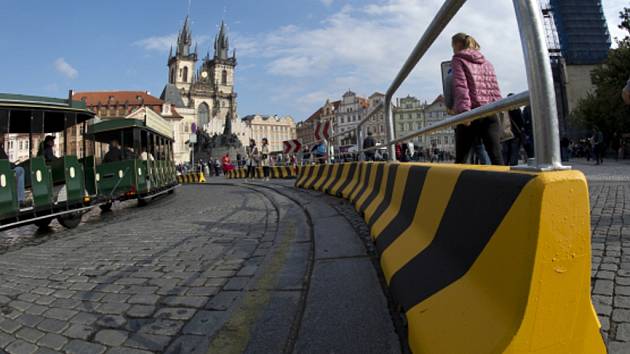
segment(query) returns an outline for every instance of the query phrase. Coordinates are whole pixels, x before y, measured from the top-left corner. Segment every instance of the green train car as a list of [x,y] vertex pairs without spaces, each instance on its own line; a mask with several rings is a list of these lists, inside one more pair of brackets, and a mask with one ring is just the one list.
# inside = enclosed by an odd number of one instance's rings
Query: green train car
[[[100,158],[93,161],[93,168],[86,173],[94,176],[94,183],[87,188],[96,195],[96,199],[102,210],[107,211],[111,208],[113,202],[134,199],[141,205],[153,198],[166,193],[172,193],[177,186],[176,171],[172,153],[173,135],[170,125],[166,122],[158,119],[147,117],[143,120],[133,119],[116,119],[99,121],[88,126],[86,137],[94,146],[94,151],[100,152]],[[108,151],[104,151],[106,146]]]
[[[34,223],[41,227],[46,227],[55,218],[64,226],[70,228],[76,227],[80,223],[82,215],[91,208],[92,200],[86,189],[84,166],[85,159],[80,159],[75,154],[68,154],[68,132],[74,129],[85,129],[87,121],[93,118],[94,114],[87,110],[83,102],[61,99],[9,94],[0,94],[0,135],[2,139],[0,159],[0,230]],[[4,147],[17,142],[18,137],[23,149],[16,150],[22,154],[19,159],[15,156],[12,163]],[[54,156],[54,143],[56,137],[63,137],[63,157]],[[28,136],[28,143],[22,145],[25,136]]]

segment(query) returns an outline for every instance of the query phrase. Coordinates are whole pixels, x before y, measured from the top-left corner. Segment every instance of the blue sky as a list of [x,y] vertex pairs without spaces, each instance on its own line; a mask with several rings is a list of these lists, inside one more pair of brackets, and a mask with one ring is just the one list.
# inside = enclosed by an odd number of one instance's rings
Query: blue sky
[[[236,49],[239,62],[236,77],[240,117],[253,113],[291,115],[297,120],[304,120],[328,98],[337,99],[349,88],[365,97],[376,91],[384,91],[441,4],[440,0],[265,0],[219,0],[207,1],[193,0],[190,5],[193,39],[198,41],[201,54],[209,50],[220,20],[224,19],[229,27],[231,46]],[[166,62],[169,48],[182,24],[189,7],[189,0],[79,1],[0,0],[0,47],[3,53],[0,69],[0,92],[7,92],[66,97],[68,90],[148,90],[158,97],[167,79]],[[431,100],[440,93],[439,63],[451,56],[448,39],[453,32],[466,31],[478,37],[485,54],[495,64],[503,92],[526,90],[522,56],[511,1],[497,1],[489,8],[486,0],[470,0],[399,91],[398,96],[414,95],[425,100]],[[618,35],[616,13],[628,2],[624,0],[604,0],[605,10],[613,36]]]

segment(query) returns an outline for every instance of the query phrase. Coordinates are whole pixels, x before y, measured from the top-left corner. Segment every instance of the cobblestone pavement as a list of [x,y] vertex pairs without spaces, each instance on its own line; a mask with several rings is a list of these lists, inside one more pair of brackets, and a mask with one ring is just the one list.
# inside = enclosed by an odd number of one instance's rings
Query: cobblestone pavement
[[610,353],[630,353],[630,167],[628,161],[618,162],[606,160],[603,166],[596,166],[583,160],[577,160],[570,163],[575,168],[583,171],[589,182],[591,209],[592,243],[592,299],[600,320],[605,339]]
[[196,348],[208,349],[210,335],[220,327],[225,314],[240,295],[247,283],[255,276],[264,256],[273,244],[276,233],[277,213],[268,199],[240,188],[226,186],[219,188],[180,188],[175,195],[157,200],[147,207],[119,209],[103,217],[106,221],[98,222],[99,216],[91,215],[86,223],[77,229],[37,235],[34,228],[26,227],[3,234],[5,240],[0,258],[0,348],[9,353],[45,353],[59,351],[70,353],[99,353],[188,352]]

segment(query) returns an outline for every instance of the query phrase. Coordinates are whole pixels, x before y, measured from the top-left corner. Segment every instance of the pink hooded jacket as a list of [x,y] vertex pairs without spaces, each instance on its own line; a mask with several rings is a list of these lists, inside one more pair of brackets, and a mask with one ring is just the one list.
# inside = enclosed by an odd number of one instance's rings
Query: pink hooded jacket
[[455,54],[452,59],[452,79],[454,102],[453,110],[457,113],[461,113],[498,100],[502,98],[493,65],[485,59],[482,53],[477,50],[471,49],[466,49]]

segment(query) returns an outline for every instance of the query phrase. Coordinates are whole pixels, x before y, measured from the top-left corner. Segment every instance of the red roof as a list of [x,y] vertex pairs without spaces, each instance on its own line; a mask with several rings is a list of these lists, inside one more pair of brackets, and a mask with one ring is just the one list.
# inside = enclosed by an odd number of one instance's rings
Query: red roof
[[444,103],[445,100],[443,95],[439,94],[441,95],[438,95],[435,99],[430,105],[432,105],[436,103]]
[[147,92],[143,91],[99,91],[95,92],[76,92],[72,95],[74,100],[85,100],[87,107],[94,107],[100,105],[104,106],[111,105],[122,105],[127,104],[130,106],[160,106],[165,102],[156,97],[152,96]]

